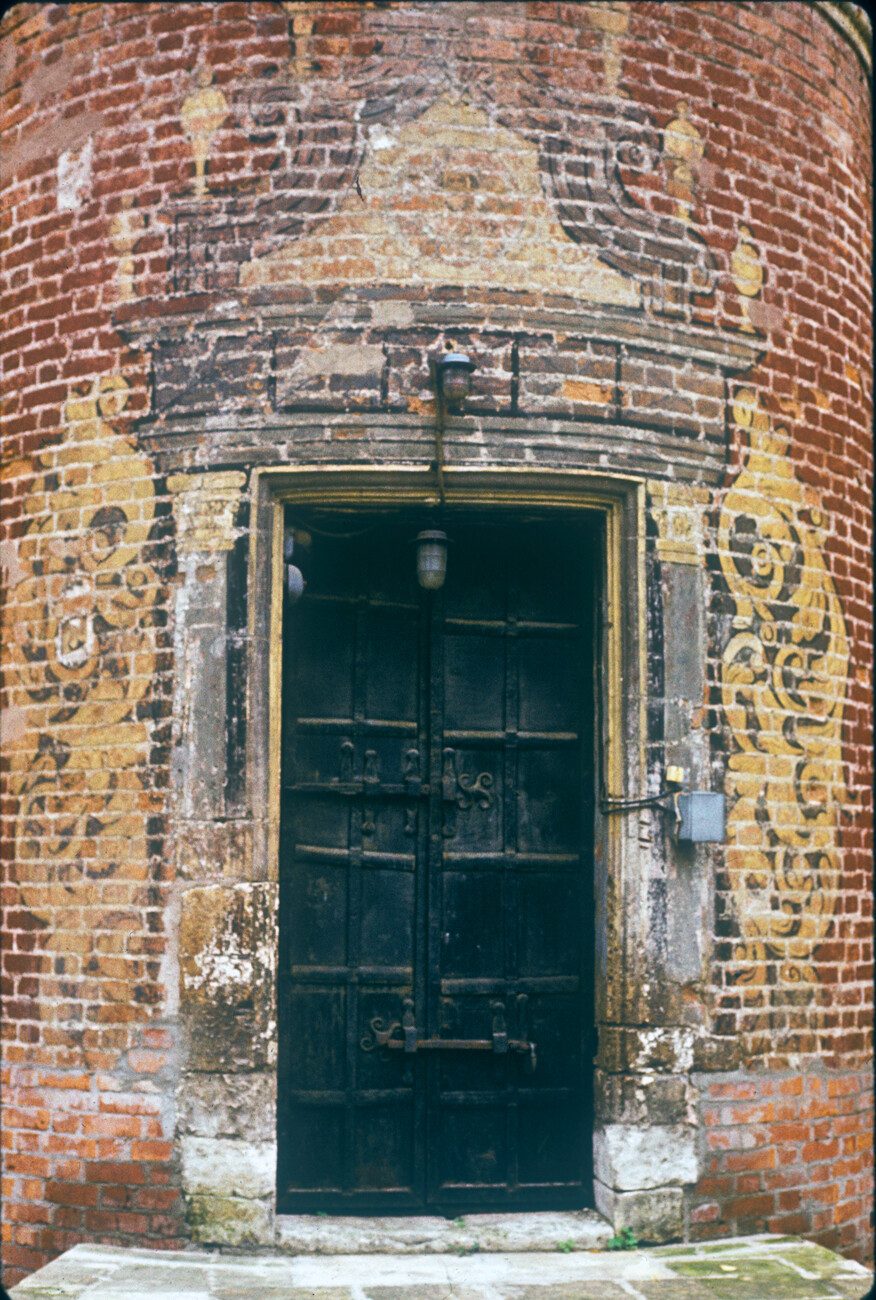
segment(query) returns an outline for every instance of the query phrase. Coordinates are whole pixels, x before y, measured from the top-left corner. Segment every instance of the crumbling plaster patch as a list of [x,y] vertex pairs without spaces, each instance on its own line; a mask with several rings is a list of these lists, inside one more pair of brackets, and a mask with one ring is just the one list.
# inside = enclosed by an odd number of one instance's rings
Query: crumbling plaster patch
[[58,181],[57,204],[58,210],[76,210],[83,206],[90,188],[94,150],[93,138],[89,137],[80,149],[67,149],[59,155],[57,170]]

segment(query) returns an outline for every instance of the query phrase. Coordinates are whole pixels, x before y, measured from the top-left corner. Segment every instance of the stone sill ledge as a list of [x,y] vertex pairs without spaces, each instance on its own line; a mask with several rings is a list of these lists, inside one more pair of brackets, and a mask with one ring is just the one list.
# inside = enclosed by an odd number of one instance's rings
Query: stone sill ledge
[[614,1230],[601,1215],[591,1210],[504,1214],[467,1214],[456,1220],[433,1216],[366,1217],[316,1215],[278,1215],[276,1219],[276,1245],[282,1251],[297,1254],[460,1254],[489,1252],[555,1251],[559,1243],[571,1243],[574,1250],[583,1251],[604,1249]]

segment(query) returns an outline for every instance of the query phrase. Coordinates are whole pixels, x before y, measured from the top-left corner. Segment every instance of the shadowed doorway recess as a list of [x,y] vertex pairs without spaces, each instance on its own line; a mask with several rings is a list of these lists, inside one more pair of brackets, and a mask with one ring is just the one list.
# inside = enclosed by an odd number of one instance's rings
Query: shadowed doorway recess
[[594,615],[601,551],[599,528],[590,518],[445,517],[450,544],[446,583],[438,592],[417,587],[413,540],[423,525],[422,516],[336,516],[308,520],[287,511],[306,588],[284,617],[284,665],[279,996],[278,1209],[282,1212],[439,1212],[576,1207],[590,1203],[593,897]]

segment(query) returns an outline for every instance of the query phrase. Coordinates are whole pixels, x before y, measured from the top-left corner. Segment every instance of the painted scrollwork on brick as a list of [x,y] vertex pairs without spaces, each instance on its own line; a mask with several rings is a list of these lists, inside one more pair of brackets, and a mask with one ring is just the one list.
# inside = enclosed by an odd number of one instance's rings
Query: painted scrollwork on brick
[[602,258],[611,268],[652,283],[652,297],[663,306],[679,305],[684,296],[712,294],[715,284],[715,258],[702,238],[682,217],[653,214],[634,203],[623,181],[623,172],[656,172],[660,162],[659,134],[644,114],[627,103],[624,116],[609,120],[597,105],[592,119],[580,122],[572,136],[547,136],[542,145],[542,166],[551,179],[561,225],[572,240],[596,243]]
[[350,76],[330,80],[311,76],[304,86],[280,73],[238,93],[227,129],[238,135],[241,149],[259,149],[259,172],[201,186],[196,204],[185,203],[173,214],[173,264],[176,291],[199,292],[233,288],[238,266],[269,255],[283,241],[305,238],[338,213],[356,190],[359,172],[370,146],[419,119],[449,95],[486,114],[485,130],[503,127],[535,144],[542,185],[565,236],[575,244],[594,247],[604,265],[645,285],[654,311],[680,312],[692,295],[711,295],[715,286],[715,257],[687,215],[664,215],[643,207],[630,191],[636,176],[660,173],[668,147],[647,111],[630,100],[610,95],[571,96],[551,87],[523,67],[513,88],[506,85],[500,101],[493,86],[465,64],[455,80],[444,67],[423,60],[395,67],[383,57],[371,57],[352,67]]
[[26,509],[32,518],[17,548],[17,578],[9,607],[17,612],[4,626],[4,660],[10,688],[7,747],[12,792],[17,801],[15,845],[22,902],[49,927],[48,948],[63,948],[70,930],[82,928],[84,909],[99,905],[104,878],[140,882],[148,875],[144,786],[140,771],[148,761],[148,728],[139,708],[154,679],[155,657],[152,612],[158,593],[158,578],[144,551],[156,516],[150,463],[112,426],[127,402],[128,384],[121,375],[109,375],[95,382],[87,395],[72,397],[64,407],[65,438],[37,458]]
[[499,118],[505,125],[522,131],[539,145],[541,170],[556,206],[557,217],[570,240],[596,245],[601,260],[614,269],[649,284],[652,303],[659,310],[679,310],[690,295],[712,295],[716,282],[715,256],[685,216],[659,214],[646,209],[635,200],[629,188],[636,176],[660,172],[668,146],[645,109],[630,100],[598,96],[573,98],[552,87],[549,91],[530,70],[522,69],[519,106],[511,111],[499,107]]
[[197,205],[184,202],[174,213],[172,228],[174,283],[176,292],[201,292],[233,287],[239,262],[266,255],[279,241],[304,237],[322,220],[332,216],[354,187],[370,129],[385,121],[407,121],[424,111],[446,79],[417,64],[397,77],[382,59],[367,59],[357,66],[354,77],[316,82],[304,92],[299,82],[274,74],[255,86],[247,84],[235,95],[228,129],[238,135],[241,145],[259,149],[260,171],[202,188]]
[[827,936],[835,910],[840,869],[838,815],[847,797],[843,774],[842,733],[850,651],[841,604],[824,559],[824,521],[817,494],[798,479],[787,456],[790,432],[758,407],[754,394],[745,388],[736,393],[732,417],[748,433],[749,447],[744,466],[723,501],[718,528],[720,564],[735,610],[721,662],[721,699],[733,746],[726,773],[728,847],[726,861],[739,940],[734,954],[740,983],[816,983],[816,950]]

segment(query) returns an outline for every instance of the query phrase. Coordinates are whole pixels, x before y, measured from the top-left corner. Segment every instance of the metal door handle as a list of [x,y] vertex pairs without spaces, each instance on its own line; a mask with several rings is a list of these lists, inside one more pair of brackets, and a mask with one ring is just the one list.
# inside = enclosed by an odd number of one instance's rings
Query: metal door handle
[[491,1004],[494,1012],[493,1033],[491,1039],[472,1039],[418,1038],[414,1017],[414,1004],[412,999],[406,998],[403,1003],[404,1012],[402,1022],[393,1022],[388,1025],[379,1016],[368,1022],[371,1032],[360,1040],[361,1049],[367,1052],[382,1048],[403,1052],[410,1055],[420,1051],[492,1051],[498,1054],[511,1052],[529,1056],[531,1068],[535,1068],[535,1044],[523,1039],[509,1039],[505,1026],[504,1004],[499,1002]]

